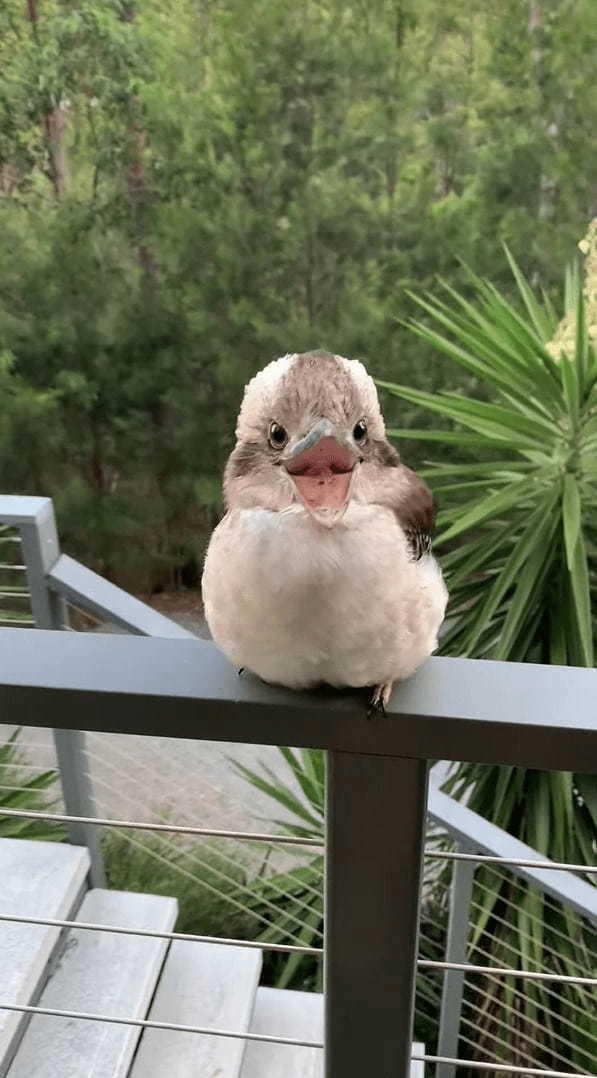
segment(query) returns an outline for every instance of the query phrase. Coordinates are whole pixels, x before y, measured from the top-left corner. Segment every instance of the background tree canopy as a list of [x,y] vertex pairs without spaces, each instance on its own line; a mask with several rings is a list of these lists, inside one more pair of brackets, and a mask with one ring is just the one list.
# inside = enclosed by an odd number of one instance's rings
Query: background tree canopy
[[[594,163],[597,99],[593,85],[597,30],[592,0],[490,0],[476,10],[459,0],[307,0],[299,6],[278,0],[185,0],[3,0],[0,16],[0,490],[54,496],[65,545],[70,552],[129,587],[144,591],[195,580],[206,537],[220,509],[219,485],[243,385],[258,367],[286,351],[322,347],[365,360],[372,374],[425,390],[474,388],[472,377],[454,370],[401,324],[415,309],[405,290],[431,287],[438,275],[467,292],[462,259],[508,294],[513,282],[499,243],[504,240],[534,284],[557,296],[563,269],[597,204]],[[390,397],[385,408],[393,425],[422,426],[416,406]]]

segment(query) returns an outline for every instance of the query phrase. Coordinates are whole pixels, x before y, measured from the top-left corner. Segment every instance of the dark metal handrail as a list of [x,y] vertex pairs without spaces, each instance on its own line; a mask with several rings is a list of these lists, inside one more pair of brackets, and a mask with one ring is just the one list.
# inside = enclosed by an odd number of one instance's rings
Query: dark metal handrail
[[[368,720],[365,697],[358,693],[293,693],[267,686],[250,675],[239,676],[212,644],[173,633],[179,639],[52,632],[64,622],[63,597],[76,598],[85,581],[67,564],[68,590],[60,564],[53,514],[48,499],[27,499],[33,518],[13,499],[13,517],[0,500],[0,519],[20,527],[29,580],[45,582],[32,600],[40,630],[0,629],[0,717],[18,715],[22,725],[56,728],[59,754],[75,784],[65,795],[71,815],[85,817],[86,794],[69,754],[81,753],[76,741],[80,727],[96,731],[248,743],[318,747],[328,750],[326,826],[326,1078],[407,1078],[410,1067],[412,1022],[429,760],[439,759],[546,769],[597,772],[597,671],[433,657],[412,679],[396,688],[386,717]],[[143,634],[143,612],[135,608],[136,631]]]

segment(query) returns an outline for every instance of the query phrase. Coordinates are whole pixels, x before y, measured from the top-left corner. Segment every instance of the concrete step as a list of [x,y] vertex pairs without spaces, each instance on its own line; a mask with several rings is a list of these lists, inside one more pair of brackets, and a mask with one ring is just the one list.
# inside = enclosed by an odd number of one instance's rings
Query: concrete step
[[[0,914],[68,920],[79,901],[89,867],[89,857],[86,849],[59,843],[7,838],[1,838],[0,843]],[[26,1005],[35,1003],[44,980],[49,959],[60,938],[60,929],[42,926],[20,925],[0,921],[0,996],[4,1001]],[[14,1012],[0,1011],[0,1076],[4,1076],[27,1022],[27,1017]]]
[[[250,1028],[251,1032],[317,1041],[323,1041],[323,998],[321,994],[259,987]],[[323,1051],[319,1049],[253,1042],[248,1042],[241,1078],[323,1078]]]
[[[39,1000],[40,1006],[121,1017],[146,1017],[167,949],[167,941],[143,937],[71,929],[67,931],[60,959]],[[139,1028],[61,1017],[33,1016],[8,1073],[10,1078],[126,1078],[140,1034]],[[177,916],[177,900],[165,897],[95,889],[88,891],[75,920],[161,931],[171,931]]]
[[[323,998],[322,994],[260,987],[257,992],[254,1011],[250,1028],[250,1032],[315,1041],[323,1041]],[[248,1042],[240,1078],[323,1078],[323,1051],[319,1049],[253,1042]],[[411,1065],[410,1078],[424,1078],[424,1063],[415,1061]],[[415,1043],[412,1051],[417,1054],[423,1054],[423,1044]]]
[[[177,941],[172,944],[149,1016],[151,1019],[242,1032],[248,1031],[263,958],[259,950],[225,945]],[[246,1042],[236,1039],[153,1030],[145,1030],[129,1078],[239,1078]]]

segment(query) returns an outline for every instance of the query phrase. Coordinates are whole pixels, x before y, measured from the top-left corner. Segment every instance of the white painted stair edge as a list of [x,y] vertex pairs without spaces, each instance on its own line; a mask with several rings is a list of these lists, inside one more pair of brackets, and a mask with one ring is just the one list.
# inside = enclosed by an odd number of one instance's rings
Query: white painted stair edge
[[[23,839],[1,838],[0,843],[0,914],[53,919],[69,919],[80,898],[89,868],[89,855],[85,848],[57,843]],[[47,926],[23,925],[0,921],[0,995],[4,1001],[22,1005],[35,1003],[47,971],[47,966],[60,937],[60,929]],[[0,1076],[4,1076],[27,1021],[27,1017],[16,1012],[0,1011]]]
[[[245,1032],[249,1029],[263,956],[259,950],[228,945],[175,941],[171,946],[149,1016],[152,1020],[194,1025],[209,1028]],[[145,1029],[129,1078],[239,1078],[245,1049],[245,1041],[237,1039]]]
[[[145,1018],[159,977],[168,941],[146,937],[70,928],[57,966],[47,983],[39,1001],[39,1006],[120,1017]],[[141,1031],[137,1027],[50,1016],[34,1015],[8,1072],[8,1078],[126,1078]],[[177,901],[166,897],[96,889],[88,891],[75,920],[159,931],[172,931],[177,915]]]
[[[260,987],[257,992],[250,1031],[256,1033],[322,1042],[324,1030],[323,998],[322,994]],[[240,1078],[323,1078],[323,1053],[321,1049],[253,1042],[248,1042]],[[410,1078],[424,1078],[424,1062],[412,1061]],[[413,1054],[423,1055],[424,1047],[421,1043],[413,1043]]]

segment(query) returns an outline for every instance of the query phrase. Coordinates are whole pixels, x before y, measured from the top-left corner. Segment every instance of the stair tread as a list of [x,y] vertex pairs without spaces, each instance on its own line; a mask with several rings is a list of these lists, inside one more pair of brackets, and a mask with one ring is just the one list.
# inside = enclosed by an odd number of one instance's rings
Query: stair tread
[[[261,966],[261,951],[253,949],[215,944],[178,941],[172,944],[149,1016],[153,1020],[166,1021],[243,1032],[249,1028]],[[245,1042],[237,1039],[152,1030],[143,1033],[130,1078],[211,1078],[216,1075],[226,1078],[237,1078],[241,1071]]]
[[[251,1032],[319,1041],[323,1041],[323,996],[317,993],[260,987],[257,993],[251,1028]],[[241,1078],[318,1078],[323,1075],[323,1051],[319,1049],[253,1042],[248,1042]]]
[[[324,1032],[323,995],[314,993],[264,987],[260,987],[257,992],[254,1012],[250,1028],[251,1032],[316,1041],[322,1041]],[[248,1042],[241,1078],[323,1078],[323,1051],[319,1049],[254,1042]],[[413,1060],[411,1067],[411,1078],[423,1078],[424,1064]],[[422,1054],[423,1044],[413,1043],[413,1053]]]
[[[124,1017],[145,1017],[158,979],[167,945],[165,940],[85,930],[69,929],[56,969],[42,992],[39,1006]],[[10,1078],[78,1078],[126,1078],[140,1033],[139,1028],[75,1019],[37,1015],[32,1018],[8,1073]],[[176,920],[177,906],[175,898],[96,889],[88,891],[75,920],[170,932]]]
[[[1,838],[0,843],[0,914],[58,919],[65,919],[70,916],[83,887],[89,867],[89,857],[86,848],[59,843],[23,839]],[[0,996],[7,1002],[26,1005],[35,1000],[51,954],[59,939],[60,929],[47,926],[23,925],[0,921]],[[0,1011],[0,1075],[14,1050],[15,1038],[26,1019],[17,1012]]]

